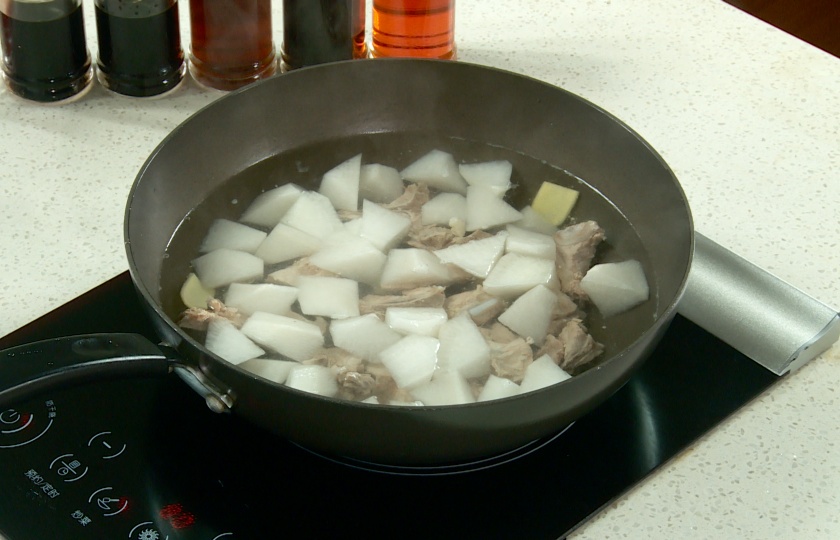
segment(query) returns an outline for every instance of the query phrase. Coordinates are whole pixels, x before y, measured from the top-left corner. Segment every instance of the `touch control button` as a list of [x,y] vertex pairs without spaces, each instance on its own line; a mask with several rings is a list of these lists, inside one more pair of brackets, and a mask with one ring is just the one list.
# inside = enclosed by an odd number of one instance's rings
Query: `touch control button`
[[168,540],[169,536],[162,536],[160,532],[155,527],[153,521],[146,521],[139,524],[132,528],[127,537],[133,540]]
[[54,459],[50,465],[50,470],[55,470],[59,476],[61,476],[65,482],[73,482],[78,480],[85,476],[88,471],[88,467],[81,464],[78,460],[74,459],[74,455],[70,453],[61,455]]
[[0,423],[7,425],[16,425],[21,419],[21,414],[14,409],[9,409],[0,413]]
[[108,517],[116,515],[127,509],[128,505],[128,499],[124,497],[113,498],[113,487],[103,487],[93,492],[88,500],[89,503],[94,504],[101,510],[104,517]]
[[43,408],[38,407],[36,411],[22,411],[12,408],[0,411],[0,449],[20,447],[36,440],[49,430],[57,416],[57,408],[53,400],[46,400]]
[[121,442],[115,442],[111,436],[113,434],[109,431],[104,431],[93,436],[88,442],[88,447],[101,452],[100,458],[105,459],[112,459],[122,454],[126,448],[126,444]]

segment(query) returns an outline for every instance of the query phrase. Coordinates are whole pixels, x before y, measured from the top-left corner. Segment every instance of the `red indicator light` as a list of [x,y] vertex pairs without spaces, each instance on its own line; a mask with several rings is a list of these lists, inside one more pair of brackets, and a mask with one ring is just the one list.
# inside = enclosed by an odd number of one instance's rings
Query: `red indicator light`
[[179,530],[188,528],[194,524],[196,519],[194,514],[188,511],[186,511],[180,503],[173,503],[162,507],[159,512],[159,516],[163,519],[169,522],[173,529]]

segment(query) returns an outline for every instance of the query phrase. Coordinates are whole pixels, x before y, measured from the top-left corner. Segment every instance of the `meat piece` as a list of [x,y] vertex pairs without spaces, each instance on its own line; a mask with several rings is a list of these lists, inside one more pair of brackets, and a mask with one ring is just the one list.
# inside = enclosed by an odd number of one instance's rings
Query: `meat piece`
[[384,208],[403,213],[411,219],[412,223],[412,228],[421,224],[421,209],[424,204],[430,200],[430,192],[428,186],[424,184],[409,183],[406,187],[402,195],[390,203],[383,205]]
[[308,257],[303,257],[294,261],[293,264],[271,273],[267,277],[267,281],[271,283],[276,283],[284,285],[297,286],[298,278],[302,276],[319,276],[336,277],[337,274],[321,268],[311,263]]
[[550,335],[557,335],[569,321],[574,318],[582,320],[586,315],[573,300],[569,296],[562,292],[557,292],[557,298],[558,300],[553,311],[547,332]]
[[597,246],[605,239],[605,231],[594,221],[587,221],[563,228],[555,233],[554,238],[556,250],[556,264],[562,291],[575,299],[586,299],[587,295],[580,287],[580,281],[591,266]]
[[373,375],[364,372],[364,360],[339,347],[328,347],[320,350],[310,359],[301,363],[306,364],[313,364],[325,366],[331,368],[336,375],[336,380],[339,386],[339,397],[354,400],[362,400],[372,395],[376,385],[376,381]]
[[477,240],[489,237],[493,235],[482,230],[477,230],[466,236],[461,231],[457,229],[433,225],[422,225],[418,227],[412,227],[409,231],[406,243],[413,247],[432,251],[445,248],[454,245],[462,244],[473,240]]
[[186,310],[181,314],[181,318],[178,323],[183,328],[202,331],[206,331],[210,321],[219,318],[223,318],[228,320],[234,324],[237,328],[241,327],[244,323],[247,317],[236,308],[227,307],[224,303],[214,297],[208,301],[208,308],[190,308]]
[[481,328],[479,329],[486,340],[501,343],[508,343],[517,339],[519,339],[519,336],[500,323],[496,322],[489,328]]
[[504,311],[506,307],[506,303],[502,300],[489,294],[479,285],[475,289],[454,294],[446,298],[444,306],[450,319],[455,317],[464,311],[468,311],[470,316],[477,326],[482,326],[495,318]]
[[436,308],[443,307],[445,299],[444,287],[440,286],[427,286],[407,290],[395,295],[380,295],[370,294],[365,296],[360,299],[359,308],[361,314],[375,313],[382,319],[384,319],[385,310],[389,307],[432,307]]
[[604,346],[593,339],[579,319],[571,319],[563,328],[557,336],[548,335],[541,349],[536,353],[538,357],[547,354],[562,368],[569,373],[576,374],[581,372],[590,363],[603,352]]
[[362,373],[355,371],[340,371],[337,375],[336,379],[339,386],[339,397],[356,401],[361,401],[373,395],[376,385],[376,380],[373,375],[366,373]]
[[526,369],[533,361],[533,356],[530,344],[524,338],[517,338],[513,340],[505,343],[493,341],[487,341],[490,348],[490,354],[491,372],[497,376],[507,378],[517,383],[521,383]]

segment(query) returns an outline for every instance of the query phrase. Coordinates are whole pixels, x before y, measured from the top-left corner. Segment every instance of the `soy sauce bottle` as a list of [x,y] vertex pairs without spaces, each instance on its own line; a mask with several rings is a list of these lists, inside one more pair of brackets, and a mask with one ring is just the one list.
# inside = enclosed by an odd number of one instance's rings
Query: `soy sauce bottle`
[[50,0],[34,2],[30,0],[0,0],[0,34],[2,34],[3,74],[5,82],[11,92],[23,98],[39,102],[58,102],[80,96],[82,92],[89,88],[92,77],[91,59],[87,49],[83,18],[82,0]]
[[283,0],[283,42],[281,48],[281,66],[284,71],[317,64],[366,57],[365,38],[365,0]]
[[177,0],[95,0],[96,26],[99,40],[98,77],[103,86],[117,93],[137,97],[160,95],[176,88],[183,79],[186,71],[186,62],[181,43]]

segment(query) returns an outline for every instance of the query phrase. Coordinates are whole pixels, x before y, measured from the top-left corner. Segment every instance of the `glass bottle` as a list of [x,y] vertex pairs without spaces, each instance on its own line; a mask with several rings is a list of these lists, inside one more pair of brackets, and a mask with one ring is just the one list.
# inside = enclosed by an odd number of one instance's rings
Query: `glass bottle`
[[366,57],[365,34],[365,0],[283,0],[283,42],[281,48],[282,70],[286,71],[306,66],[330,62]]
[[82,92],[89,88],[92,77],[91,59],[87,49],[83,17],[82,0],[1,0],[0,5],[0,32],[2,36],[3,70],[4,79],[11,92],[23,98],[40,102],[57,102],[80,96]]
[[455,26],[455,0],[373,0],[371,55],[375,57],[412,57],[446,59],[455,59],[456,53],[454,34]]
[[271,0],[190,0],[190,23],[192,38],[190,58],[190,70],[194,78],[203,85],[222,90],[233,90],[254,81],[271,76],[276,72],[276,59],[272,33]]
[[97,65],[98,78],[103,86],[117,93],[137,97],[155,96],[171,90],[178,86],[183,79],[187,67],[181,43],[177,0],[94,0],[99,47],[99,55]]

